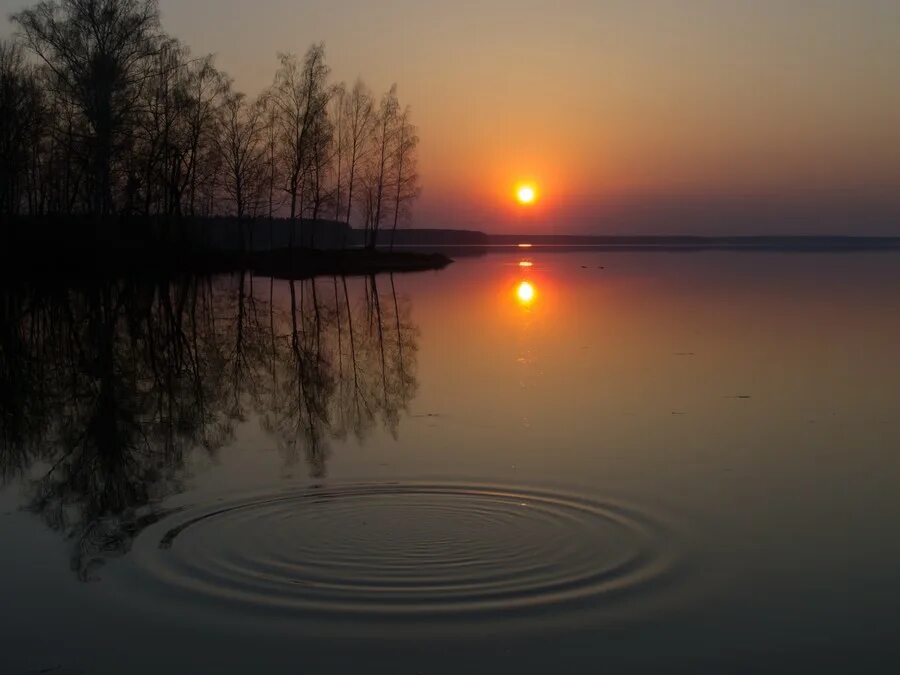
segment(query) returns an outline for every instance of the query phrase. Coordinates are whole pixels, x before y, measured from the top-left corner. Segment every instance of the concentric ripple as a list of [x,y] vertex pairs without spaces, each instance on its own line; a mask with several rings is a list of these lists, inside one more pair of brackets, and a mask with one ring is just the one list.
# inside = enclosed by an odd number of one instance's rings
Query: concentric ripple
[[431,617],[458,613],[517,612],[571,604],[597,603],[642,590],[665,575],[673,560],[663,543],[664,533],[655,521],[624,505],[595,501],[585,497],[531,489],[473,485],[403,483],[399,484],[356,484],[296,491],[179,513],[154,533],[156,545],[143,544],[140,565],[158,581],[175,588],[180,596],[200,596],[245,607],[277,608],[313,614]]

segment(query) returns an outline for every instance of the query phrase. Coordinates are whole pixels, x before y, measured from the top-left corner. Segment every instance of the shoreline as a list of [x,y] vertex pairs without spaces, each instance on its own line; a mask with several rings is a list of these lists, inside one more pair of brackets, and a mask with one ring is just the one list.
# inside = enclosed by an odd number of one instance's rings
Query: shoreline
[[250,252],[222,251],[196,248],[132,244],[115,246],[103,245],[90,245],[81,242],[68,246],[6,246],[0,256],[0,279],[58,278],[64,276],[83,279],[191,274],[207,275],[249,271],[256,274],[285,279],[307,279],[319,276],[363,276],[392,273],[406,273],[440,270],[453,263],[453,259],[443,253],[406,250],[394,251],[359,249],[329,250],[302,248]]
[[357,276],[387,273],[404,273],[441,270],[453,262],[452,258],[438,252],[392,251],[361,249],[331,250],[311,249],[277,249],[272,251],[256,252],[248,255],[248,261],[254,273],[285,279],[306,279],[318,276]]

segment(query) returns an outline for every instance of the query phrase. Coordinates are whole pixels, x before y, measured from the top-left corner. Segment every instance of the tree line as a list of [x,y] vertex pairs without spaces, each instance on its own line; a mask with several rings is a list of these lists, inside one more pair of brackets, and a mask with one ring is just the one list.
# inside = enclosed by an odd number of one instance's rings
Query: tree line
[[216,67],[213,56],[193,57],[186,46],[163,31],[156,0],[45,0],[10,17],[18,30],[13,40],[0,42],[0,216],[155,223],[166,238],[190,219],[227,215],[239,221],[288,218],[293,248],[295,225],[306,220],[331,220],[365,229],[367,246],[374,247],[379,231],[396,231],[420,191],[416,164],[417,134],[409,109],[399,102],[396,85],[378,99],[360,79],[351,85],[331,83],[323,44],[314,45],[302,56],[280,53],[272,84],[254,98],[235,90],[233,81]]

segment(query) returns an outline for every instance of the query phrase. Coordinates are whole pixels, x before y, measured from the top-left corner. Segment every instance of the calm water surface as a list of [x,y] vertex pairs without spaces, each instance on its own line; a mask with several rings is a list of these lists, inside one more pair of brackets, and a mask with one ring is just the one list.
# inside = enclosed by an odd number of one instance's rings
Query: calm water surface
[[900,459],[900,254],[652,253],[553,253],[525,250],[462,259],[442,273],[294,282],[246,276],[70,286],[22,284],[2,290],[0,498],[0,670],[4,673],[431,673],[894,672],[900,665]]

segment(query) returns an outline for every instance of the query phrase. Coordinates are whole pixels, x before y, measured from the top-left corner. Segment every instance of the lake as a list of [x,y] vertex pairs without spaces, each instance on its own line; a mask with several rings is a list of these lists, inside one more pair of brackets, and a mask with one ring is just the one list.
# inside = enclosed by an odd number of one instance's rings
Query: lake
[[6,282],[2,290],[0,478],[0,671],[4,673],[381,673],[417,675],[475,673],[796,673],[895,672],[900,664],[900,286],[900,253],[614,252],[510,249],[463,258],[441,272],[291,282],[249,275],[79,283]]

